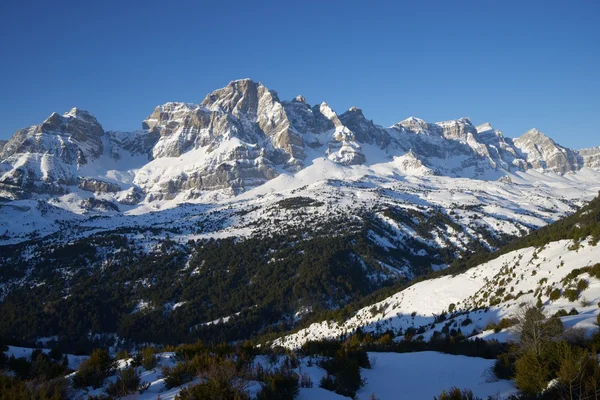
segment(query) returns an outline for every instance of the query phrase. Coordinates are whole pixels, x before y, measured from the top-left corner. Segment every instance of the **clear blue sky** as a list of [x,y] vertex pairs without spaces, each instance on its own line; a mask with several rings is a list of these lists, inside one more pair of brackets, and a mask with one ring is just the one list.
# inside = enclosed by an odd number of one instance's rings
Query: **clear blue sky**
[[142,120],[159,104],[169,101],[200,102],[206,94],[234,79],[248,77],[262,82],[286,100],[302,93],[311,104],[326,101],[339,113],[354,105],[362,108],[367,117],[386,127],[411,115],[434,121],[470,116],[474,123],[489,122],[512,138],[535,126],[564,145],[577,148],[600,144],[600,1],[359,1],[172,1],[48,1],[4,0],[0,1],[0,138],[8,138],[16,129],[41,122],[53,111],[64,112],[76,105],[95,114],[106,129],[129,130],[140,129]]

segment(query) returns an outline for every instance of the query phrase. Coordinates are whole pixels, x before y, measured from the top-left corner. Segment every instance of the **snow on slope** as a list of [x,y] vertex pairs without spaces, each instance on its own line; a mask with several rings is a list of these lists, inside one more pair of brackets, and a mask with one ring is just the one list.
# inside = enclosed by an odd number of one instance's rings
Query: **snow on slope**
[[[600,300],[600,281],[586,273],[577,277],[588,280],[589,286],[581,292],[579,299],[573,303],[562,297],[554,301],[549,300],[550,290],[567,286],[560,281],[574,269],[592,266],[600,261],[600,246],[584,242],[577,250],[572,247],[573,241],[565,240],[550,243],[542,248],[527,248],[511,252],[456,276],[446,276],[420,282],[380,302],[359,310],[355,315],[342,324],[331,321],[315,323],[298,332],[274,341],[274,345],[297,348],[307,341],[334,338],[346,333],[350,333],[360,327],[367,332],[383,332],[390,329],[401,334],[411,327],[424,329],[423,336],[427,341],[439,327],[433,327],[435,316],[449,310],[451,304],[455,304],[458,313],[451,317],[466,336],[474,330],[481,332],[489,322],[495,322],[516,312],[522,304],[535,303],[540,292],[545,311],[551,315],[562,309],[576,308],[580,315],[562,317],[565,327],[583,328],[590,332],[598,328],[595,323],[599,310],[597,305]],[[500,303],[489,307],[490,299],[500,297]],[[510,339],[509,334],[497,338]],[[506,299],[506,294],[511,294],[514,298]],[[462,324],[468,318],[473,322]],[[481,336],[489,337],[489,332]]]
[[511,381],[501,380],[489,383],[486,379],[486,371],[493,366],[494,360],[487,360],[481,358],[451,355],[428,351],[409,353],[369,353],[370,358],[375,359],[375,366],[371,369],[361,369],[361,376],[366,379],[366,385],[358,391],[357,396],[359,400],[368,400],[373,393],[379,400],[394,400],[399,398],[414,399],[432,399],[443,391],[455,386],[459,388],[472,390],[475,396],[486,398],[490,396],[498,396],[503,399],[518,392]]
[[[4,352],[8,357],[23,358],[29,359],[32,353],[35,349],[31,348],[12,346],[8,346],[8,350]],[[88,359],[88,356],[74,355],[70,354],[66,354],[68,362],[68,368],[77,370],[82,362]],[[50,352],[50,349],[42,349],[43,352],[47,354]]]

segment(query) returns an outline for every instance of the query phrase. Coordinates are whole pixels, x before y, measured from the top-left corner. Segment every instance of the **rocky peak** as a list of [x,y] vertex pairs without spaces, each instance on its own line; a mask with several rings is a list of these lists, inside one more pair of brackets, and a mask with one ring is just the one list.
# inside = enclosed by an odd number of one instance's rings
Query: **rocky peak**
[[239,118],[246,115],[251,118],[256,118],[258,113],[259,104],[262,99],[268,102],[279,101],[275,92],[271,92],[259,82],[255,82],[249,79],[243,79],[232,81],[223,88],[215,90],[210,94],[206,96],[201,105],[212,111],[219,111],[234,115]]
[[514,140],[514,144],[523,154],[527,161],[534,168],[545,169],[549,169],[559,173],[563,173],[579,169],[582,163],[579,156],[575,151],[563,147],[559,145],[542,132],[537,129],[533,128],[518,138]]
[[481,133],[485,132],[494,131],[494,129],[490,123],[488,122],[486,122],[477,126],[476,127],[476,131],[481,134]]
[[40,131],[54,131],[58,129],[63,122],[63,119],[58,113],[54,112],[45,120],[44,120],[40,126]]
[[299,95],[297,96],[292,100],[295,102],[306,104],[306,100],[303,95]]
[[456,120],[452,120],[440,122],[437,122],[436,125],[442,129],[442,135],[447,139],[456,139],[469,140],[469,134],[473,135],[477,134],[477,130],[472,124],[469,117],[464,117]]
[[96,118],[86,110],[79,109],[75,107],[70,110],[70,111],[63,114],[63,117],[68,118],[73,118],[84,121],[90,123],[99,125],[99,124]]
[[351,107],[349,110],[339,116],[341,123],[353,132],[357,142],[370,144],[375,143],[381,147],[384,147],[388,145],[390,140],[386,131],[381,127],[374,124],[372,120],[368,120],[364,115],[361,109],[356,107]]
[[412,116],[408,118],[399,122],[392,126],[392,128],[397,129],[403,131],[408,131],[408,132],[421,134],[430,132],[430,128],[428,123],[421,119]]
[[363,115],[363,110],[355,106],[351,106],[346,112],[347,113],[361,115]]
[[521,141],[532,140],[551,140],[549,137],[542,132],[536,128],[532,128],[524,133],[523,135],[516,139],[517,140]]
[[479,125],[475,128],[478,134],[478,138],[486,142],[491,142],[489,141],[495,142],[499,141],[505,142],[504,136],[501,131],[494,129],[490,123],[488,122]]
[[192,112],[198,108],[198,105],[188,103],[176,102],[170,102],[157,106],[151,114],[142,123],[142,128],[145,130],[156,130],[161,134],[169,134],[168,125],[174,125],[178,123],[182,123]]

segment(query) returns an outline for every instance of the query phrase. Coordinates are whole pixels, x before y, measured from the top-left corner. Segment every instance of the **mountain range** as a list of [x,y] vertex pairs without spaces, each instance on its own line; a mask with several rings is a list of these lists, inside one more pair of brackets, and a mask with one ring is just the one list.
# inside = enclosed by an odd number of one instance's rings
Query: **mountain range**
[[315,159],[324,158],[342,166],[369,165],[393,161],[401,173],[484,179],[498,179],[511,172],[535,169],[563,174],[600,166],[600,148],[574,150],[562,146],[534,128],[516,139],[508,138],[489,124],[474,126],[468,118],[432,123],[412,117],[385,128],[366,118],[359,108],[353,107],[339,115],[325,103],[312,106],[300,95],[290,101],[281,101],[276,92],[250,79],[231,81],[227,86],[209,93],[200,104],[168,103],[157,107],[142,124],[143,130],[132,132],[106,131],[93,115],[86,111],[75,108],[62,115],[54,113],[40,124],[17,131],[8,142],[0,144],[0,196],[10,200],[69,193],[79,189],[95,193],[109,194],[110,200],[125,205],[176,198],[190,200],[216,190],[234,194],[258,186],[282,174],[295,173],[312,164]]
[[[93,115],[77,108],[20,131],[0,147],[0,311],[0,335],[30,339],[58,335],[68,344],[86,337],[107,337],[140,342],[173,343],[198,340],[235,340],[252,336],[285,332],[328,310],[338,310],[369,295],[448,268],[475,253],[487,253],[578,210],[600,192],[600,147],[582,150],[567,149],[533,128],[517,139],[506,138],[489,124],[474,126],[468,118],[430,124],[413,116],[385,129],[370,120],[356,106],[338,115],[325,102],[311,107],[302,96],[284,102],[262,84],[247,80],[234,81],[206,96],[200,104],[168,103],[157,107],[135,132],[106,131]],[[235,324],[215,324],[234,316]]]

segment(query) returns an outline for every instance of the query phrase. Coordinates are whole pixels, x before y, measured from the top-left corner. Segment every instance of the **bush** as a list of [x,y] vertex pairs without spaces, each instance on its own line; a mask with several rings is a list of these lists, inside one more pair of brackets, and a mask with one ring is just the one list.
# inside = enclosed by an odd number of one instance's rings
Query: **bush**
[[162,374],[164,377],[165,386],[169,389],[178,386],[180,386],[193,380],[196,373],[195,368],[188,362],[179,362],[173,367],[166,367],[162,368]]
[[[202,383],[185,389],[180,392],[178,398],[184,400],[248,400],[249,396],[244,389],[245,383],[241,378],[234,362],[228,359],[217,359],[213,357],[213,362],[209,364],[205,363],[202,365],[203,369],[197,372]],[[201,359],[197,355],[194,359]],[[197,361],[195,366],[198,367]]]
[[321,387],[335,392],[343,396],[354,397],[358,389],[364,385],[360,372],[360,368],[370,368],[370,361],[365,350],[351,350],[347,348],[341,348],[332,359],[325,360],[321,361],[320,366],[326,370],[328,375],[321,380]]
[[257,400],[292,400],[299,394],[299,388],[298,375],[289,369],[284,368],[271,374],[265,376],[261,391],[257,395]]
[[563,317],[569,315],[569,313],[564,309],[560,309],[553,315],[558,318],[560,317]]
[[592,276],[598,279],[600,279],[600,263],[599,263],[589,268],[589,269],[588,273]]
[[300,387],[305,388],[311,388],[313,387],[313,383],[312,380],[309,375],[301,374],[300,381]]
[[0,374],[0,400],[51,400],[64,399],[68,398],[68,391],[69,385],[67,380],[62,377],[48,381],[36,382],[26,382],[13,377],[10,377]]
[[59,345],[55,345],[48,354],[53,360],[58,361],[62,359],[63,355],[61,348]]
[[493,371],[496,377],[500,379],[505,379],[510,380],[514,378],[515,374],[515,368],[516,356],[511,353],[506,353],[498,356],[497,360],[494,362]]
[[563,293],[563,297],[567,298],[570,302],[574,302],[578,300],[580,293],[578,290],[574,289],[565,289]]
[[577,290],[580,292],[588,288],[589,286],[589,285],[588,281],[584,279],[580,279],[577,284]]
[[471,390],[465,389],[461,391],[458,387],[452,387],[449,391],[443,390],[439,397],[434,397],[435,400],[483,400],[475,396]]
[[246,392],[233,386],[231,382],[227,383],[223,382],[218,383],[213,381],[208,381],[182,389],[176,397],[176,399],[183,400],[249,400],[250,398]]
[[561,295],[561,290],[557,288],[556,288],[550,292],[549,298],[551,301],[555,301],[559,299]]
[[107,394],[117,397],[122,397],[136,392],[140,385],[140,378],[136,371],[134,367],[132,367],[121,370],[117,377],[117,380],[109,385],[107,389]]
[[115,363],[106,350],[100,349],[95,349],[88,360],[84,361],[75,375],[73,379],[73,386],[77,388],[81,388],[89,386],[96,388],[101,387],[105,379],[115,367]]
[[527,395],[535,395],[547,387],[548,378],[549,374],[548,367],[544,361],[537,355],[533,352],[527,352],[516,361],[515,368],[515,381],[517,388]]
[[155,368],[157,363],[157,360],[155,355],[157,350],[151,347],[145,347],[141,352],[141,364],[145,370],[151,370]]
[[494,326],[494,332],[497,333],[506,328],[513,326],[519,322],[516,319],[512,318],[502,318],[499,322],[499,323]]

